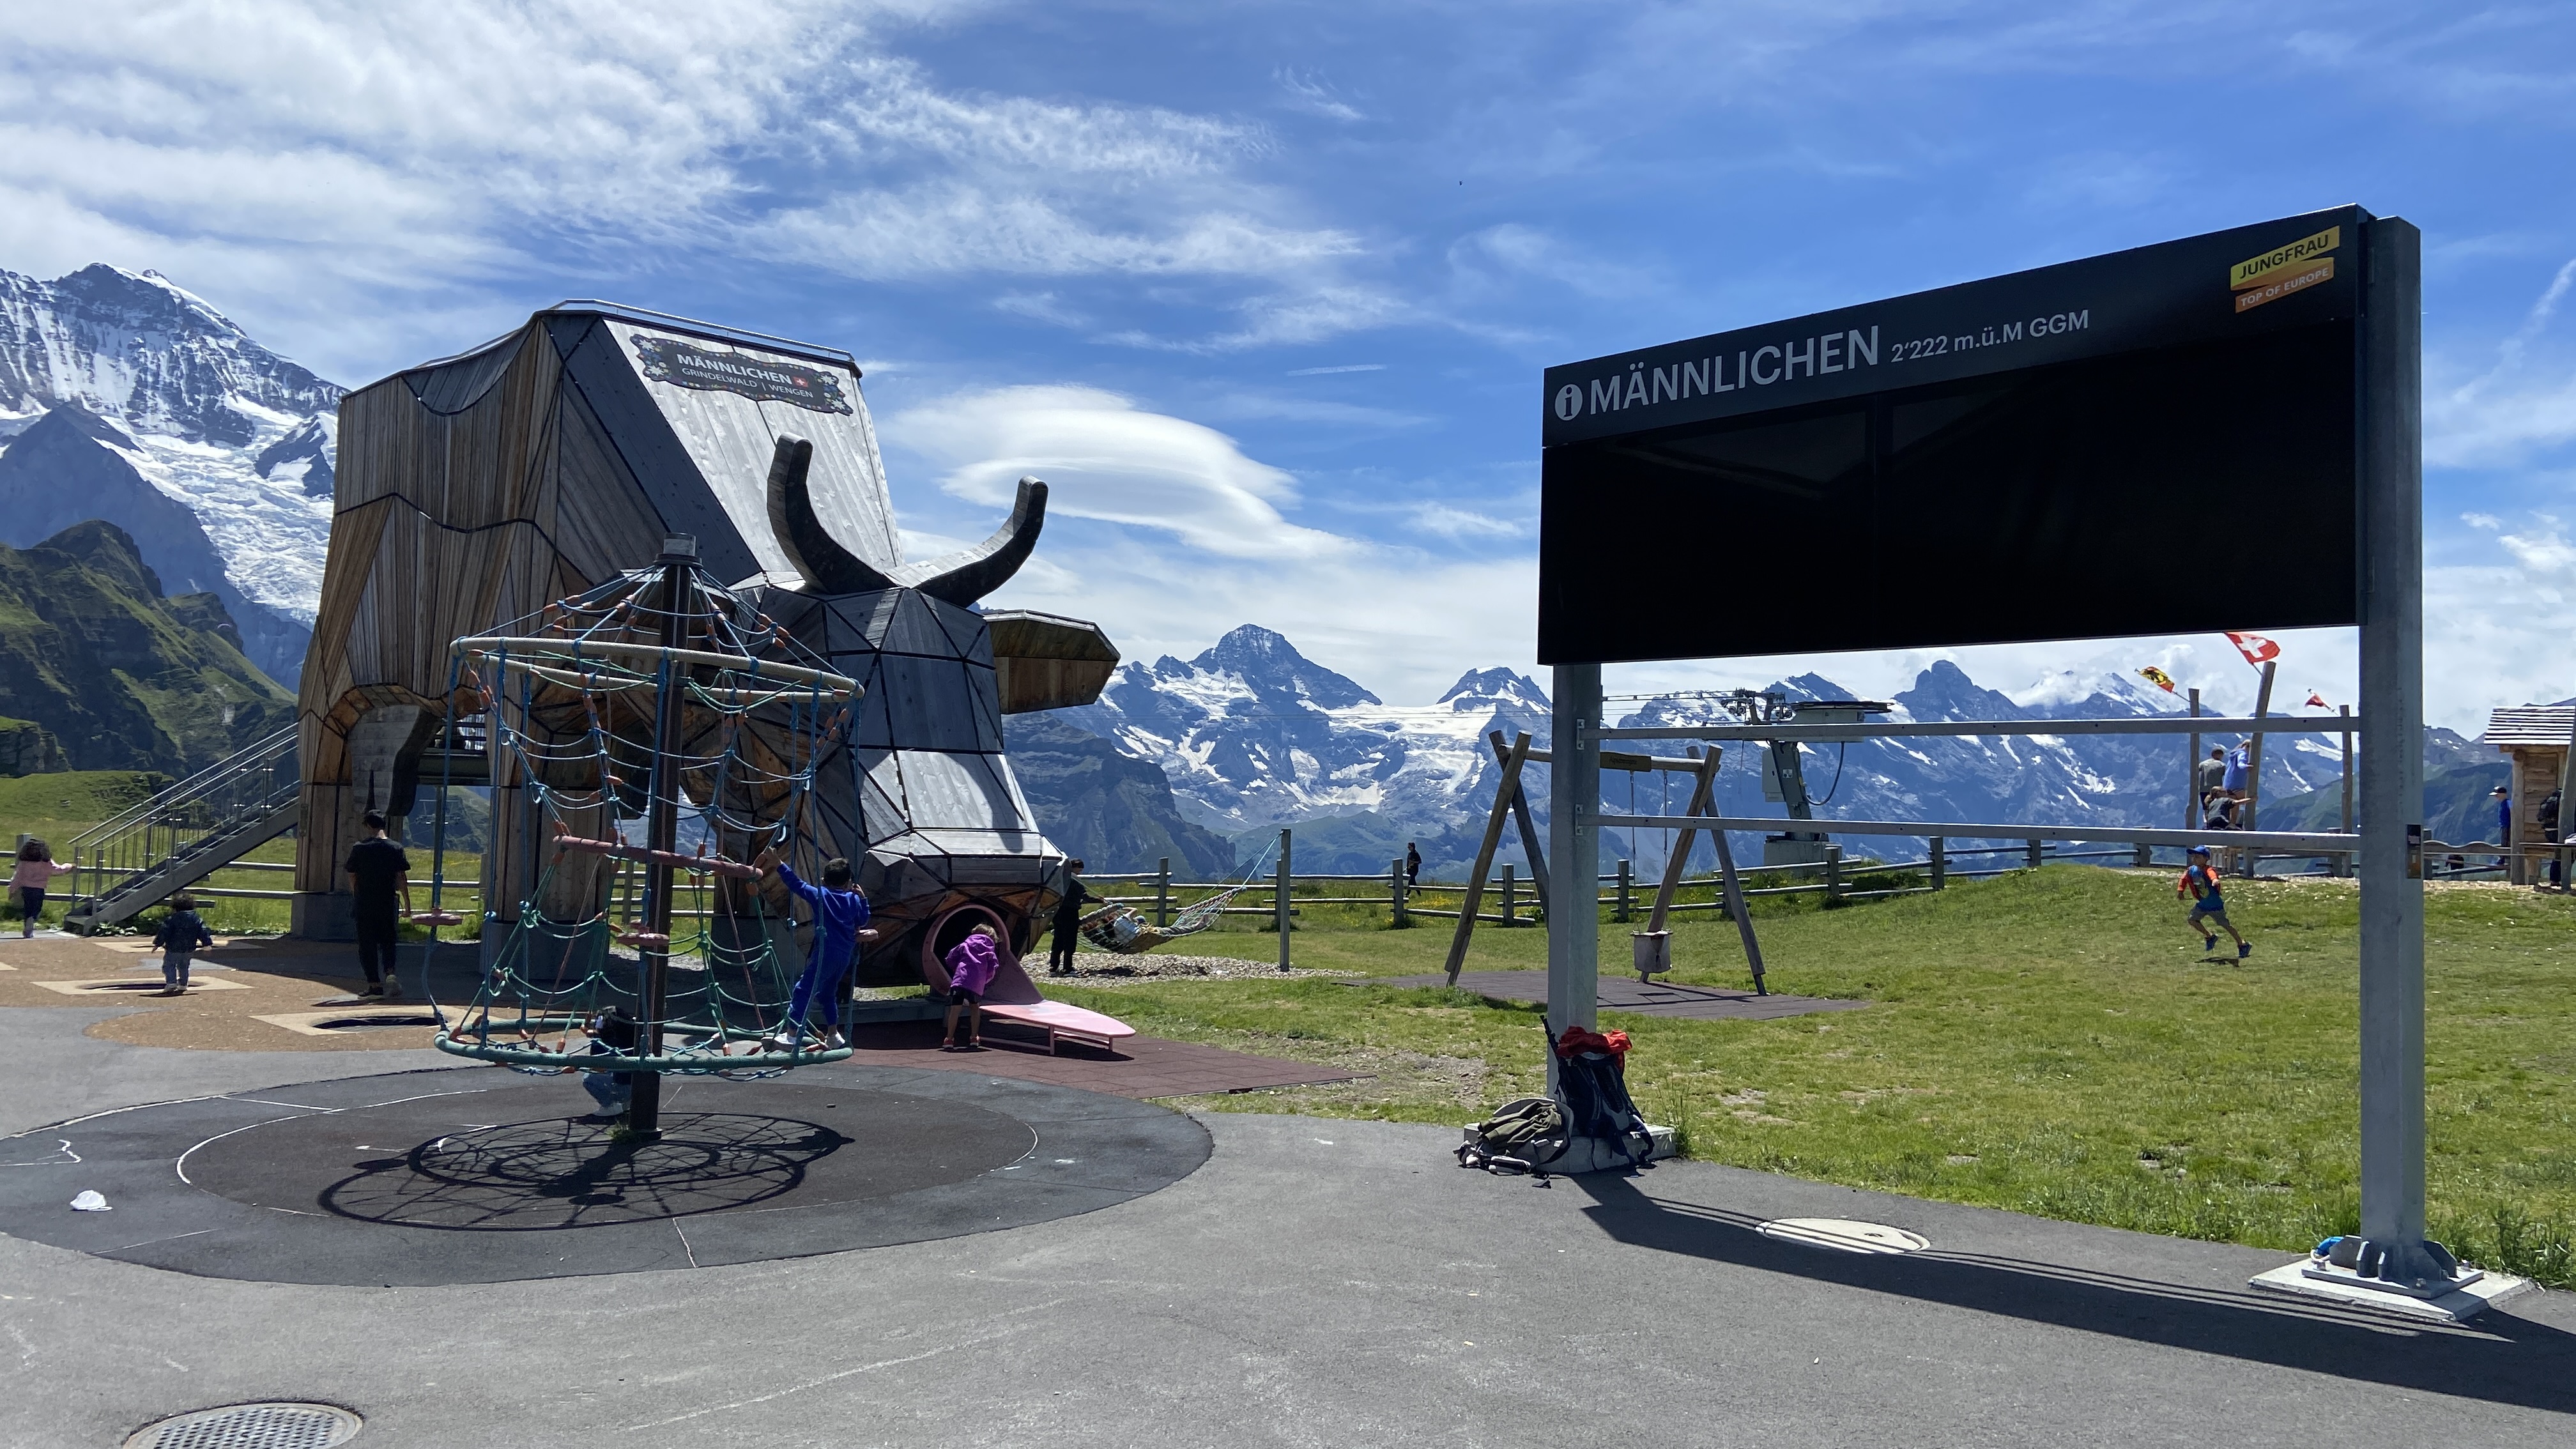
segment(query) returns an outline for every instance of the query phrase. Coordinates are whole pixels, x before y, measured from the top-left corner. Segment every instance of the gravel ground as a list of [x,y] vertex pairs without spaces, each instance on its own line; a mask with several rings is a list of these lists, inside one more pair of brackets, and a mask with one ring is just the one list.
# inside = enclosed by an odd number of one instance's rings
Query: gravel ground
[[[1157,954],[1130,956],[1085,952],[1077,956],[1073,976],[1053,978],[1058,980],[1176,979],[1199,978],[1276,979],[1306,976],[1349,976],[1348,971],[1318,971],[1297,967],[1283,974],[1274,964],[1221,957]],[[1047,980],[1043,966],[1031,970],[1032,979]]]

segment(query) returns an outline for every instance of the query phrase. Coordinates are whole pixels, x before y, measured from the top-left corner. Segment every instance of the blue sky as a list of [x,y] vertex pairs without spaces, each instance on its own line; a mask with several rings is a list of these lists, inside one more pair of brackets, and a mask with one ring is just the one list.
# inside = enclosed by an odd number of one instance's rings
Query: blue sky
[[[2474,726],[2489,704],[2576,694],[2566,643],[2576,625],[2576,299],[2576,10],[2566,6],[2081,4],[1127,4],[323,5],[234,3],[16,10],[0,65],[0,267],[50,276],[96,259],[163,271],[276,347],[350,384],[482,339],[557,297],[602,295],[847,347],[863,357],[904,523],[927,545],[987,532],[1023,470],[1057,485],[1046,545],[1006,601],[1101,618],[1132,656],[1194,652],[1235,622],[1264,622],[1394,701],[1428,700],[1467,667],[1530,663],[1539,369],[1548,364],[2353,200],[2426,231],[2430,697],[2436,720]],[[1981,681],[2015,690],[2051,671],[2159,663],[2241,705],[2252,675],[2214,640],[1963,651]],[[1613,688],[1760,681],[1810,664],[1865,690],[1899,689],[1928,655],[1620,669]],[[2335,633],[2292,639],[2282,687],[2351,699],[2351,643]],[[1690,541],[1639,531],[1640,567],[1711,569]]]

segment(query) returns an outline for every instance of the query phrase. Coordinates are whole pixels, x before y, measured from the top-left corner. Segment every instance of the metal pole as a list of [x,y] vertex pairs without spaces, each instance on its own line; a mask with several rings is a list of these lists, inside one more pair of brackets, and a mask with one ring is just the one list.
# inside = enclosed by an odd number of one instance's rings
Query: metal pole
[[[2195,732],[2189,736],[2186,763],[2185,818],[2182,829],[2196,829],[2201,822],[2198,776],[2203,736]],[[2189,690],[2189,714],[2196,719],[2201,713],[2201,691],[2197,686]]]
[[[1599,663],[1556,665],[1553,670],[1550,850],[1557,899],[1576,900],[1598,873],[1598,827],[1581,823],[1601,807],[1598,726],[1601,708],[1601,668]],[[1548,921],[1549,984],[1547,1022],[1551,1040],[1573,1026],[1596,1027],[1598,994],[1598,917],[1596,911],[1568,910],[1554,913]],[[1556,1085],[1557,1065],[1554,1050],[1547,1051],[1549,1086]]]
[[2364,260],[2361,493],[2360,705],[2374,727],[2361,738],[2359,827],[2362,835],[2359,950],[2361,1179],[2361,1234],[2388,1252],[2384,1278],[2430,1282],[2443,1276],[2425,1249],[2425,1141],[2424,898],[2422,883],[2422,524],[2420,231],[2400,218],[2369,223]]
[[1283,973],[1291,970],[1291,907],[1290,903],[1292,831],[1284,827],[1280,833],[1274,892],[1275,921],[1278,935],[1278,969]]
[[[667,862],[675,848],[684,711],[679,700],[681,666],[665,656],[656,707],[656,739],[648,805],[647,845],[658,857],[646,869],[646,930],[666,938],[660,946],[646,944],[639,950],[643,968],[638,1045],[644,1055],[658,1057],[663,1053],[663,1029],[670,951],[672,866]],[[687,644],[686,611],[690,570],[698,556],[694,537],[674,536],[665,540],[662,557],[660,645],[673,651]],[[637,1072],[634,1081],[626,1128],[630,1135],[647,1140],[659,1139],[660,1073]]]

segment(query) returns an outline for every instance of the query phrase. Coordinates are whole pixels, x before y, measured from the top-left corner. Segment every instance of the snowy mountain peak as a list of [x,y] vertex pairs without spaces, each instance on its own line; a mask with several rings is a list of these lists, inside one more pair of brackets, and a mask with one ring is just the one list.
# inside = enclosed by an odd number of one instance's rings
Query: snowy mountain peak
[[1545,715],[1551,708],[1550,699],[1534,681],[1507,668],[1498,667],[1486,670],[1468,670],[1437,702],[1457,712],[1492,713],[1499,710]]
[[[212,304],[159,274],[96,264],[49,281],[0,270],[0,441],[12,466],[0,491],[0,542],[31,545],[36,520],[68,507],[128,530],[164,579],[190,577],[224,594],[257,664],[283,683],[295,682],[327,552],[337,405],[345,390],[256,342]],[[133,479],[102,458],[45,442],[70,432],[117,455]],[[112,479],[115,486],[88,498],[76,493],[81,478]]]
[[1350,679],[1304,658],[1283,634],[1248,623],[1229,632],[1191,662],[1201,672],[1224,672],[1240,678],[1258,696],[1288,695],[1299,698],[1322,710],[1381,703],[1377,697]]

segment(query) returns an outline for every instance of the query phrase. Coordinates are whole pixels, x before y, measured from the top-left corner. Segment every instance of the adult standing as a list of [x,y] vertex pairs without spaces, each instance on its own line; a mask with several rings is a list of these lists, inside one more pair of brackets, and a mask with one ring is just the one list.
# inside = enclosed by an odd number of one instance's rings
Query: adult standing
[[32,936],[44,905],[48,887],[55,876],[73,871],[74,867],[54,863],[48,842],[32,836],[23,841],[18,851],[9,890],[22,912],[22,938]]
[[[2499,846],[2509,849],[2514,845],[2512,830],[2512,806],[2509,788],[2499,784],[2491,793],[2496,813],[2496,841]],[[2498,865],[2511,873],[2514,857],[2508,856],[2498,859]]]
[[1079,926],[1083,908],[1093,897],[1079,876],[1086,863],[1079,858],[1067,861],[1066,882],[1053,916],[1049,964],[1049,974],[1054,977],[1074,974],[1079,938]]
[[1405,878],[1408,892],[1418,887],[1418,878],[1422,863],[1422,857],[1415,842],[1409,841],[1405,861]]
[[365,995],[399,999],[402,994],[396,963],[398,927],[397,906],[404,915],[411,911],[407,854],[387,836],[387,816],[371,809],[361,818],[365,837],[351,848],[345,866],[354,899],[354,922],[360,962],[366,978]]
[[2196,765],[2196,786],[2195,795],[2198,810],[2205,812],[2209,809],[2211,797],[2223,790],[2227,769],[2224,747],[2213,746],[2207,758]]
[[[2535,819],[2543,842],[2555,846],[2560,842],[2560,821],[2561,791],[2553,788],[2538,806]],[[2554,888],[2561,886],[2562,858],[2563,852],[2553,848],[2550,852],[2547,877],[2549,885]]]

